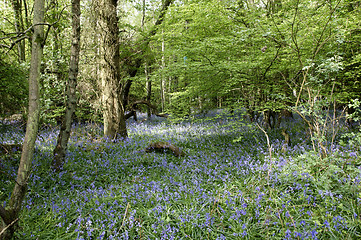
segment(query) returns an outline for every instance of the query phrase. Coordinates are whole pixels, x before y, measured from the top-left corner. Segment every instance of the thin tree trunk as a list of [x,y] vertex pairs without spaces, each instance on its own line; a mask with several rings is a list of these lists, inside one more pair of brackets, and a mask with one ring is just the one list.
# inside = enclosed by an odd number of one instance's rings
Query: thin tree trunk
[[56,146],[54,150],[54,156],[52,164],[53,169],[57,171],[61,170],[64,163],[68,142],[70,136],[73,117],[76,107],[77,100],[76,96],[76,92],[78,69],[80,46],[80,14],[81,16],[80,7],[80,0],[72,0],[72,37],[71,56],[69,66],[69,76],[66,88],[67,101],[66,105],[67,105],[65,114],[63,118],[60,131],[58,137]]
[[[163,21],[167,10],[170,5],[174,0],[165,0],[160,11],[160,13],[152,29],[142,41],[143,41],[143,49],[146,49],[150,42],[153,35],[154,36],[157,32],[157,26],[159,26]],[[129,79],[125,84],[122,89],[122,97],[123,105],[125,108],[128,103],[128,97],[131,85],[132,85],[133,81],[132,79]],[[136,59],[134,64],[131,68],[130,66],[131,71],[128,75],[132,78],[133,77],[137,74],[138,69],[142,66],[144,58],[142,55],[140,58]]]
[[170,107],[171,104],[171,97],[172,83],[173,83],[172,78],[173,77],[169,76],[168,81],[168,93],[167,91],[168,97],[168,103]]
[[142,15],[141,26],[143,31],[144,31],[145,17],[146,2],[147,1],[143,0],[142,7]]
[[[14,12],[15,24],[15,29],[17,33],[23,32],[24,31],[24,27],[22,13],[22,4],[21,0],[12,0],[12,4]],[[25,61],[25,40],[23,40],[18,43],[18,53],[19,61],[20,63]]]
[[[147,95],[146,99],[150,104],[151,96],[151,82],[149,79],[149,71],[148,64],[146,61],[144,65],[144,69],[146,80],[146,89]],[[142,5],[142,22],[141,20],[142,31],[144,31],[145,18],[146,8],[146,2],[147,1],[143,0]],[[151,107],[149,106],[147,106],[147,118],[150,119],[151,117],[152,112],[151,111]]]
[[29,100],[28,117],[25,137],[15,186],[14,186],[8,206],[5,211],[2,206],[0,212],[3,221],[7,225],[13,224],[0,236],[3,239],[11,239],[15,230],[16,224],[13,223],[17,221],[19,216],[24,198],[27,190],[27,185],[30,174],[34,151],[35,141],[37,136],[39,119],[40,106],[39,95],[39,84],[41,60],[43,55],[44,33],[43,25],[36,25],[44,22],[44,0],[34,0],[34,32],[32,38],[32,50],[30,71],[29,78]]
[[117,12],[117,0],[98,0],[97,10],[99,18],[99,24],[102,37],[101,44],[101,72],[100,76],[102,84],[102,100],[103,110],[104,132],[104,137],[111,139],[115,139],[119,133],[122,138],[127,138],[127,132],[121,93],[120,74],[119,36],[119,32]]
[[[161,48],[162,53],[161,64],[162,73],[161,76],[160,88],[161,94],[161,106],[162,112],[164,112],[165,106],[165,78],[164,74],[165,64],[165,58],[164,54],[165,50],[165,43],[163,38]],[[163,31],[162,32],[163,34]]]
[[[149,78],[149,70],[148,65],[149,64],[145,63],[145,67],[146,83],[146,87],[147,95],[146,99],[150,104],[151,99],[152,89],[152,83]],[[151,117],[152,112],[150,107],[148,105],[147,110],[147,116],[149,120]]]

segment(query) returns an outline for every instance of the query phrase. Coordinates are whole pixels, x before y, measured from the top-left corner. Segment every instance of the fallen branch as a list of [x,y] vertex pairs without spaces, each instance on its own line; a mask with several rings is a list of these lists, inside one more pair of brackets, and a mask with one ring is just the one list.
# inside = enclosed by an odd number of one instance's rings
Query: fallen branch
[[153,152],[151,151],[163,152],[167,150],[173,151],[171,152],[177,157],[185,156],[185,153],[178,147],[174,145],[167,142],[155,142],[150,144],[149,144],[147,148],[146,147],[145,152]]
[[2,230],[0,233],[0,238],[2,234],[9,228],[16,223],[19,219],[17,218],[13,221],[3,229]]

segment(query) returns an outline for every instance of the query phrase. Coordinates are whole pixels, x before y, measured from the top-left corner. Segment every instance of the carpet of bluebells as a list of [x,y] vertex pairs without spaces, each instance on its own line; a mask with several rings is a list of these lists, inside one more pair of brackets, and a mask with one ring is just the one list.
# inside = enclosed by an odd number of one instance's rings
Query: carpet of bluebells
[[[56,142],[58,130],[50,127],[41,129],[37,140],[32,174],[16,237],[22,239],[202,239],[361,239],[361,174],[360,147],[356,144],[349,144],[347,140],[337,137],[333,144],[328,144],[328,158],[320,157],[301,119],[296,117],[282,123],[281,127],[286,128],[291,137],[292,144],[283,152],[284,139],[279,128],[267,132],[271,145],[271,155],[268,147],[265,134],[253,124],[247,122],[242,115],[218,111],[199,118],[194,118],[179,122],[173,122],[156,118],[151,121],[137,122],[128,121],[128,139],[111,142],[102,141],[102,126],[94,124],[79,124],[74,126],[63,171],[55,173],[50,170],[53,149]],[[20,153],[0,157],[0,201],[5,207],[14,184]],[[171,153],[145,152],[146,145],[156,141],[166,141],[182,148],[187,156],[178,158]],[[17,124],[1,124],[1,142],[10,143],[21,142],[25,133]],[[341,126],[339,136],[348,130]]]

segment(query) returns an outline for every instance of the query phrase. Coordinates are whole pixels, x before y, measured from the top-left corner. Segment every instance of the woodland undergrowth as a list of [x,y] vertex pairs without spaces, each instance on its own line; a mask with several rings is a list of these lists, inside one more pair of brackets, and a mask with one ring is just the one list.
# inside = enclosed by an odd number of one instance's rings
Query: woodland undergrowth
[[[280,129],[266,131],[270,141],[268,146],[264,133],[253,124],[247,122],[242,114],[237,113],[217,112],[201,118],[194,118],[179,122],[161,121],[128,122],[129,139],[110,142],[102,141],[102,127],[96,124],[84,124],[74,125],[64,168],[60,173],[51,172],[52,151],[56,142],[57,130],[53,128],[43,128],[38,137],[32,175],[16,235],[17,239],[213,239],[361,239],[361,176],[360,145],[348,138],[350,130],[342,126],[339,135],[328,150],[328,157],[322,157],[314,149],[301,118],[297,117],[281,124],[289,133],[292,144],[282,151],[284,140]],[[8,201],[17,171],[19,153],[1,156],[0,191],[1,205]],[[145,152],[146,145],[155,141],[166,141],[180,147],[187,154],[183,157],[177,157],[170,153]],[[1,142],[6,143],[22,142],[23,131],[14,123],[1,127]]]

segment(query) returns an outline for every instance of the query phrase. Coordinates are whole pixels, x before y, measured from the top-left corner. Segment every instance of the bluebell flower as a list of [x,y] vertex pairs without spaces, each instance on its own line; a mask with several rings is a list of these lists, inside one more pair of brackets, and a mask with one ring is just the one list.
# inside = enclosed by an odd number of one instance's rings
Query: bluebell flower
[[350,152],[349,155],[351,157],[357,157],[357,152]]
[[324,222],[325,227],[329,228],[330,226],[329,222],[326,220]]
[[285,239],[291,239],[291,232],[288,228],[285,233]]

